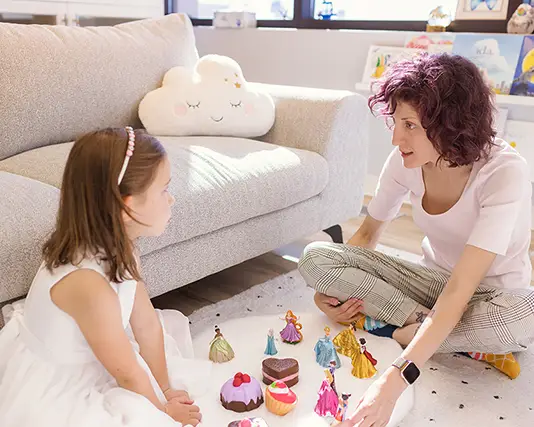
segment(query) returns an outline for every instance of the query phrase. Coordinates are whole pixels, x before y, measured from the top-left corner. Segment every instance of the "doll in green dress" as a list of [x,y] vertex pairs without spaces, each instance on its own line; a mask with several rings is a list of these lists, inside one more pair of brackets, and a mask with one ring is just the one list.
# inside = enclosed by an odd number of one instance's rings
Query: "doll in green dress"
[[233,350],[220,331],[219,327],[215,325],[215,336],[210,344],[209,359],[216,363],[224,363],[229,361],[233,359],[235,355]]

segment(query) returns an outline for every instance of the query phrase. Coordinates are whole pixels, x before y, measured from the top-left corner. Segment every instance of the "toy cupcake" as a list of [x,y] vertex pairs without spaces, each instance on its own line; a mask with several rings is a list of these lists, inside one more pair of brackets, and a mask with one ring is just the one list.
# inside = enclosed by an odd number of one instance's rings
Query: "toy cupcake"
[[290,412],[297,404],[297,397],[293,391],[282,381],[275,381],[265,390],[265,402],[267,409],[275,415],[284,416]]

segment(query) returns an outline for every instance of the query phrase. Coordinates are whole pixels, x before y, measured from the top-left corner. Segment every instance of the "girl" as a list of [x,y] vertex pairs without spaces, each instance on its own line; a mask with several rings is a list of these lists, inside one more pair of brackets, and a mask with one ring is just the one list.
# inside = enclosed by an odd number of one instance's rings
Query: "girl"
[[[383,323],[369,333],[393,338],[406,347],[401,356],[364,394],[356,412],[343,426],[376,427],[387,425],[397,399],[407,386],[418,379],[420,370],[435,352],[466,352],[491,363],[514,379],[519,373],[519,366],[510,352],[525,350],[534,340],[534,293],[530,287],[532,266],[529,257],[532,193],[526,161],[504,141],[495,137],[493,94],[475,65],[460,56],[443,54],[422,56],[394,65],[378,84],[378,89],[369,102],[370,108],[383,114],[393,127],[393,150],[383,168],[375,195],[368,207],[368,216],[347,245],[316,243],[307,247],[300,263],[300,270],[306,281],[317,290],[315,300],[320,309],[337,321],[348,322],[360,319],[360,312]],[[406,197],[410,197],[414,220],[424,233],[422,266],[374,251],[377,242],[388,222],[394,219]]]
[[24,304],[16,304],[5,327],[0,333],[0,419],[5,427],[51,426],[58,427],[173,426],[198,425],[201,418],[199,410],[186,391],[209,375],[210,362],[193,361],[192,345],[187,318],[175,311],[155,312],[141,278],[139,259],[135,250],[135,241],[140,237],[160,235],[166,228],[174,201],[168,190],[172,170],[164,149],[158,140],[142,132],[127,128],[105,130],[89,134],[76,141],[69,155],[64,173],[56,227],[43,249],[44,261],[36,275]]

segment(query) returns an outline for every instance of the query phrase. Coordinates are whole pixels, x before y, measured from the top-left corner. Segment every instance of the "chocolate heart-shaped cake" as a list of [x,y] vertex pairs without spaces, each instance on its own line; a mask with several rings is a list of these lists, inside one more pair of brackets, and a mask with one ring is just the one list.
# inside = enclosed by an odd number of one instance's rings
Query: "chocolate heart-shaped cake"
[[282,381],[289,387],[291,387],[298,383],[299,377],[299,364],[297,360],[292,358],[268,358],[262,361],[262,369],[263,381],[267,386],[278,380]]

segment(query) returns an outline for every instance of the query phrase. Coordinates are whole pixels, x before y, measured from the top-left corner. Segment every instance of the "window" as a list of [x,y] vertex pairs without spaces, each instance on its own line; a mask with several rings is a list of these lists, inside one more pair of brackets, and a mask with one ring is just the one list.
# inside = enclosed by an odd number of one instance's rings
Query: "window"
[[[440,4],[450,11],[452,17],[455,17],[458,0],[166,0],[169,4],[166,10],[187,13],[192,19],[194,25],[211,25],[214,11],[229,8],[241,9],[246,8],[256,12],[259,27],[277,27],[323,29],[393,30],[400,31],[425,31],[430,12]],[[507,33],[507,20],[481,20],[454,20],[447,31],[458,32]],[[510,16],[524,0],[508,0],[508,16]],[[333,9],[333,15],[326,19],[330,5]]]
[[256,12],[257,19],[262,20],[292,20],[294,16],[294,0],[202,0],[178,0],[178,12],[188,13],[191,17],[199,19],[212,19],[215,11],[225,9],[244,9]]
[[427,21],[431,10],[437,6],[442,5],[448,9],[453,17],[456,11],[457,0],[440,0],[436,1],[420,0],[388,1],[370,0],[315,0],[315,18],[320,19],[321,15],[331,13],[332,5],[334,14],[330,19],[339,20],[372,21]]

